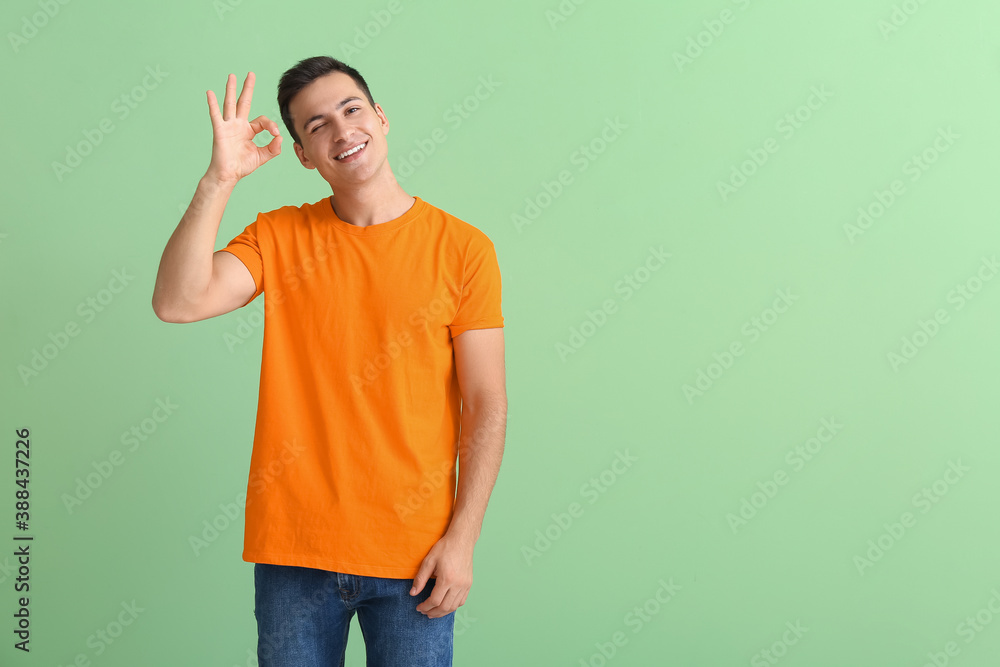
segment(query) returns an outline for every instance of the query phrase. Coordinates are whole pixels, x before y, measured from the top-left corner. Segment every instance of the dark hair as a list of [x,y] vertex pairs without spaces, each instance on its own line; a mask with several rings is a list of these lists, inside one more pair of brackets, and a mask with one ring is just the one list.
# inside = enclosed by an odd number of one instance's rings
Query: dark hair
[[296,94],[319,77],[335,72],[342,72],[348,74],[365,94],[374,109],[375,103],[365,80],[357,70],[343,62],[328,56],[317,56],[302,60],[283,74],[278,85],[278,104],[281,117],[287,129],[295,142],[302,144],[295,130],[289,109],[290,103]]

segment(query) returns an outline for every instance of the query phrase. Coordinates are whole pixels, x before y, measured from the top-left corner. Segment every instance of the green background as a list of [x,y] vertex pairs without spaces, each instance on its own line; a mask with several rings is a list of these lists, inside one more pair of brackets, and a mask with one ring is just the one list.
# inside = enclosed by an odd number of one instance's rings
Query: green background
[[[210,159],[212,135],[204,91],[223,95],[227,73],[258,76],[252,114],[279,118],[274,94],[279,74],[302,58],[326,53],[359,68],[390,121],[389,160],[406,190],[482,229],[494,241],[503,276],[509,409],[505,458],[476,551],[474,588],[456,615],[455,665],[895,665],[993,665],[1000,650],[997,414],[999,281],[990,267],[1000,246],[996,198],[1000,8],[993,2],[597,2],[496,3],[176,1],[168,4],[14,0],[3,4],[4,213],[0,228],[3,448],[0,555],[0,665],[68,665],[81,654],[94,665],[254,665],[253,566],[242,561],[242,512],[197,556],[188,542],[246,489],[259,377],[261,328],[236,347],[225,342],[263,302],[194,325],[163,324],[149,305],[160,256]],[[319,200],[331,191],[317,173],[304,170],[287,144],[282,154],[238,186],[224,215],[218,249],[263,211]],[[31,429],[31,653],[14,651],[14,430]],[[158,398],[179,406],[132,452],[120,435],[152,416]],[[101,653],[91,638],[133,600],[144,611]],[[116,449],[125,460],[77,507],[64,502]],[[58,333],[74,323],[80,328],[34,375],[21,373]],[[101,140],[68,173],[56,167],[89,133]],[[364,644],[355,618],[347,664],[364,665]],[[859,206],[878,212],[879,198],[889,203],[865,230],[856,226]],[[116,270],[134,276],[118,294],[103,293]],[[643,269],[652,247],[671,255],[656,272]],[[78,304],[113,295],[90,320]],[[781,289],[795,298],[782,314],[770,310]],[[662,581],[676,586],[668,603],[655,601]],[[600,135],[609,120],[623,128],[606,144]],[[637,459],[629,468],[612,467],[618,452]],[[625,299],[624,276],[645,282]],[[421,150],[437,129],[447,140]],[[161,79],[142,89],[149,66]],[[723,197],[719,182],[742,183]],[[840,425],[831,440],[822,420]],[[404,161],[421,165],[402,178]],[[793,452],[813,446],[808,462]]]

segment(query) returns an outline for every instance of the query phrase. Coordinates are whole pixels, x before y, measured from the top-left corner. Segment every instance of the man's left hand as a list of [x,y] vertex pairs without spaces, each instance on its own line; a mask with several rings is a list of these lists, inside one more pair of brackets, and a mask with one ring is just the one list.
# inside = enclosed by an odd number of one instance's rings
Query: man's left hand
[[431,576],[435,577],[434,587],[429,598],[417,606],[416,610],[431,618],[438,618],[453,612],[465,602],[472,583],[473,567],[473,551],[474,545],[471,541],[446,533],[431,549],[422,562],[410,592],[411,596],[419,594],[424,588]]

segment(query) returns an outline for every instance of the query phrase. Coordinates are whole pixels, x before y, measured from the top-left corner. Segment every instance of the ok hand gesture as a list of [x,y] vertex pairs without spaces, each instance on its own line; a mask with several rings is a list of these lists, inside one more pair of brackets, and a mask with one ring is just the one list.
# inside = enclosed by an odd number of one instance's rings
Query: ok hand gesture
[[[214,136],[211,161],[208,173],[221,183],[233,184],[251,173],[258,167],[279,154],[282,140],[277,123],[262,115],[252,121],[248,121],[255,78],[254,72],[249,72],[237,101],[236,96],[236,77],[233,73],[228,76],[223,108],[220,112],[215,94],[212,90],[207,91],[208,101]],[[253,140],[256,135],[267,130],[274,138],[265,146],[257,146]]]

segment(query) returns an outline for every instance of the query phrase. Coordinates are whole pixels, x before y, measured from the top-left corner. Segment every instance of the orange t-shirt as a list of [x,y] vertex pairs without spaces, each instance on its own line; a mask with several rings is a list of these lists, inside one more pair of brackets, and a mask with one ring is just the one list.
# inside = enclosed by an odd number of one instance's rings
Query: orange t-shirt
[[424,557],[449,526],[454,505],[461,405],[452,338],[469,329],[502,327],[501,276],[493,242],[477,228],[417,198],[400,218],[361,228],[338,218],[329,199],[262,213],[225,247],[248,267],[258,289],[247,303],[266,291],[259,398],[245,509],[244,561],[309,567],[359,575],[413,579]]

